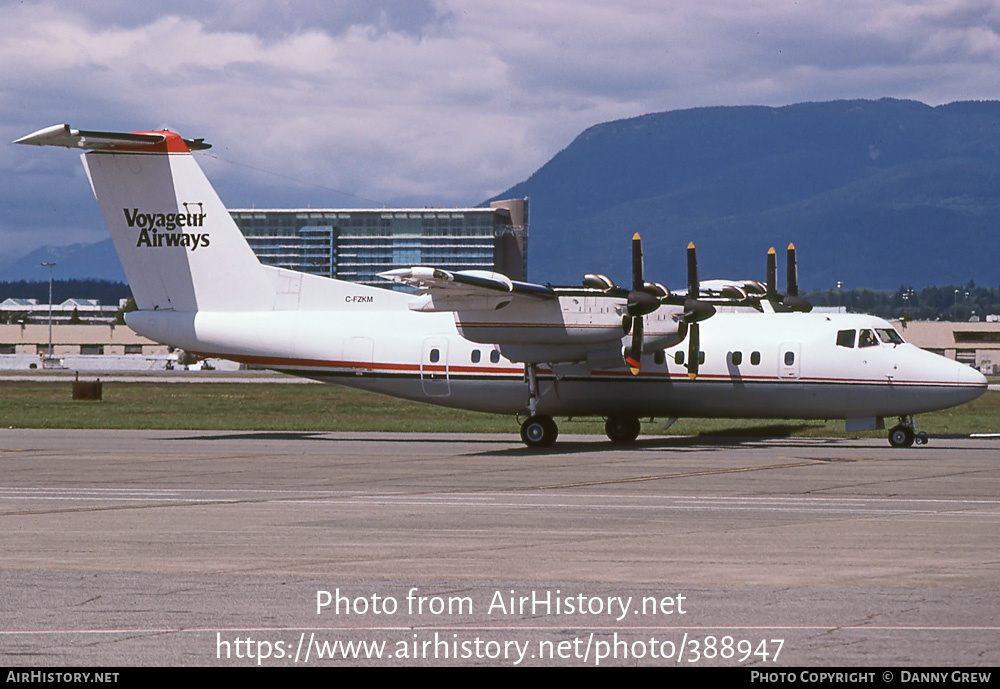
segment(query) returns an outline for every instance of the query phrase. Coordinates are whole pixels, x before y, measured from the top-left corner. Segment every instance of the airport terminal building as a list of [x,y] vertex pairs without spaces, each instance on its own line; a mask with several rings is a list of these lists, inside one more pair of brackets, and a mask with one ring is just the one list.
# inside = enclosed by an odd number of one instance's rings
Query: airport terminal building
[[528,199],[513,199],[494,203],[484,208],[358,209],[232,209],[230,213],[258,257],[264,264],[348,281],[383,287],[392,286],[376,274],[392,269],[423,265],[452,270],[476,269],[500,272],[515,280],[523,280],[527,272]]

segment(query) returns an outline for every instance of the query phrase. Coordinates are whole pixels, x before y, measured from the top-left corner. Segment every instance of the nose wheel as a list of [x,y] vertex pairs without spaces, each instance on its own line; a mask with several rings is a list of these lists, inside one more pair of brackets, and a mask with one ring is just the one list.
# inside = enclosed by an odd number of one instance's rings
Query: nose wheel
[[896,448],[911,447],[915,441],[915,435],[912,429],[903,425],[898,425],[889,430],[888,439],[891,446]]
[[900,423],[889,430],[888,439],[891,446],[897,448],[910,447],[914,445],[926,445],[928,442],[928,435],[924,432],[916,432],[913,416],[900,418]]

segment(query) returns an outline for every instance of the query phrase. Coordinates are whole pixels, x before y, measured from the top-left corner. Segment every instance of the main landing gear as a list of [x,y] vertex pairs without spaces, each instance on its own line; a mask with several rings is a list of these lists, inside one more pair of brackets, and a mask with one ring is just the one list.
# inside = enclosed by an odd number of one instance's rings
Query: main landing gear
[[629,444],[634,443],[641,431],[641,424],[638,418],[633,416],[619,416],[615,415],[607,418],[605,425],[606,436],[615,444]]
[[554,444],[558,436],[558,427],[551,417],[537,414],[536,409],[539,396],[539,390],[537,376],[537,366],[533,363],[526,363],[525,368],[525,375],[529,390],[528,417],[521,425],[520,433],[522,441],[530,448],[550,447]]
[[914,446],[914,444],[921,445],[927,444],[928,440],[927,434],[923,432],[916,432],[914,421],[912,416],[900,417],[900,423],[889,430],[888,435],[888,439],[891,446],[897,448]]
[[[543,448],[550,447],[555,443],[558,436],[558,426],[551,417],[537,414],[537,405],[539,393],[536,364],[527,363],[525,367],[525,376],[529,389],[528,418],[521,423],[520,432],[522,441],[530,448]],[[615,444],[623,445],[634,443],[641,431],[641,424],[638,417],[626,415],[612,415],[607,418],[605,425],[606,436]]]
[[[550,417],[542,415],[534,415],[528,417],[521,425],[520,433],[522,441],[529,447],[534,448],[550,447],[554,444],[558,436],[558,428],[554,420]],[[608,437],[613,444],[624,445],[634,443],[641,431],[641,425],[638,417],[626,416],[611,416],[606,421],[605,430]]]
[[529,447],[533,448],[550,447],[554,444],[558,436],[558,427],[551,417],[545,416],[534,415],[528,417],[521,425],[520,433],[522,441]]

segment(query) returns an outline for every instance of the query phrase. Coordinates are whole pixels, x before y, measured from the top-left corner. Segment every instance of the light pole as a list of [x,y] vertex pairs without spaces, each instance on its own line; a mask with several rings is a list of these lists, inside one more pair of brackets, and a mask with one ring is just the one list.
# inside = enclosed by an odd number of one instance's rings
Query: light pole
[[47,358],[51,360],[53,355],[52,315],[52,303],[53,281],[53,267],[57,264],[54,262],[42,262],[41,265],[49,268],[50,277],[49,281],[48,312],[48,353]]

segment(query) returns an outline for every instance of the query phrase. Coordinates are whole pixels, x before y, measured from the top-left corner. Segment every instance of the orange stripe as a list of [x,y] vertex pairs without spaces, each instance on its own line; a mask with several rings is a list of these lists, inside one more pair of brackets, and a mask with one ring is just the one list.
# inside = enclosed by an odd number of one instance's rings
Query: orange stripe
[[[418,373],[422,371],[432,373],[442,373],[446,372],[515,375],[523,373],[523,368],[496,368],[469,366],[456,366],[405,364],[373,362],[336,361],[255,356],[251,355],[234,355],[204,352],[191,352],[200,357],[221,358],[246,363],[251,363],[267,367],[304,367],[355,370],[359,369]],[[833,378],[800,378],[790,379],[771,376],[750,376],[734,377],[726,375],[699,373],[698,380],[707,380],[736,382],[745,380],[756,382],[781,382],[785,380],[806,383],[873,384],[886,385],[890,383],[879,379]],[[659,379],[688,380],[687,373],[653,372],[642,371],[638,376],[633,376],[626,370],[592,370],[590,376],[596,378],[621,378],[626,380],[645,379]],[[982,387],[978,385],[945,381],[921,380],[909,381],[892,381],[892,385],[909,386],[928,385],[954,387]],[[538,367],[538,373],[542,375],[552,375],[552,368]]]

